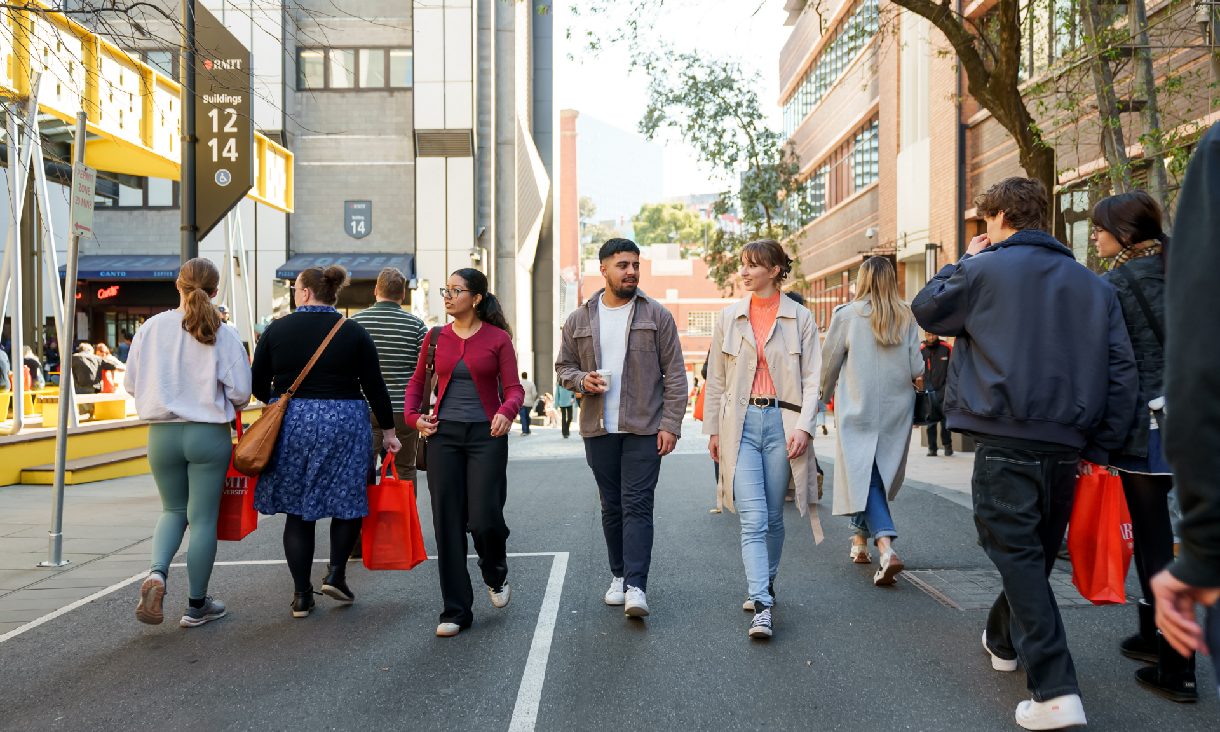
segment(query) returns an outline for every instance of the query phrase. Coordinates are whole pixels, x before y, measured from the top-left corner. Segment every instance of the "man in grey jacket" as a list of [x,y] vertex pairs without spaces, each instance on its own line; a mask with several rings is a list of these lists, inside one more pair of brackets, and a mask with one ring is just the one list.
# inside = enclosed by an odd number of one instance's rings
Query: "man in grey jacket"
[[653,540],[653,505],[661,458],[675,449],[687,403],[687,381],[678,332],[671,313],[638,290],[641,251],[633,241],[617,238],[606,241],[598,252],[606,285],[569,316],[562,330],[562,345],[555,365],[559,384],[583,396],[580,413],[580,432],[584,439],[587,461],[595,476],[601,496],[603,529],[607,544],[612,580],[604,599],[608,605],[624,605],[628,617],[643,617],[650,614],[645,595]]

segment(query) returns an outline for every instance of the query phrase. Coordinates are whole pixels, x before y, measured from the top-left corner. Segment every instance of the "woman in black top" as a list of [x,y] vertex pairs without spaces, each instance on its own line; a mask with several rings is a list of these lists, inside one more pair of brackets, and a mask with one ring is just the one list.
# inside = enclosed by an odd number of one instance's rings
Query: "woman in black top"
[[[402,448],[394,432],[393,412],[372,339],[361,325],[349,320],[343,324],[294,395],[288,407],[273,456],[256,486],[255,507],[263,514],[287,513],[283,539],[285,553],[294,582],[293,617],[307,617],[314,605],[310,576],[314,553],[314,525],[317,519],[330,517],[330,562],[321,593],[349,605],[355,599],[345,580],[345,565],[359,537],[362,518],[368,513],[366,477],[369,470],[371,430],[367,415],[369,407],[383,431],[383,447],[392,454]],[[257,344],[252,365],[253,395],[268,404],[288,389],[341,316],[333,306],[347,281],[347,270],[336,265],[307,269],[298,276],[294,289],[295,312],[270,324]]]
[[1154,199],[1145,192],[1138,190],[1102,199],[1092,212],[1093,236],[1100,256],[1115,261],[1103,278],[1116,288],[1139,371],[1139,405],[1126,443],[1119,452],[1111,454],[1111,467],[1118,469],[1132,520],[1136,569],[1143,596],[1138,606],[1139,631],[1119,644],[1122,655],[1153,664],[1136,671],[1136,681],[1157,693],[1179,703],[1197,701],[1194,657],[1182,657],[1157,633],[1151,578],[1173,561],[1174,534],[1167,501],[1174,479],[1162,450],[1159,420],[1164,391],[1164,359],[1163,342],[1165,285],[1163,256],[1167,238],[1162,229],[1162,211]]

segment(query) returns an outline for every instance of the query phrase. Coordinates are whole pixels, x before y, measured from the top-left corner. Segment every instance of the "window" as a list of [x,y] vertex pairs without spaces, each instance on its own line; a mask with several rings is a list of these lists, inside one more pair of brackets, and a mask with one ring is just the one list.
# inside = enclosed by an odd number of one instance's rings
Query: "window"
[[173,50],[152,50],[142,52],[142,60],[147,64],[159,72],[171,78],[177,78],[177,67],[178,53]]
[[878,120],[874,119],[870,124],[863,128],[855,135],[852,154],[852,164],[855,190],[861,190],[877,180],[879,175],[878,134]]
[[117,187],[119,193],[115,199],[101,194],[95,197],[95,206],[102,208],[176,208],[178,204],[178,184],[173,180],[154,178],[141,178],[137,187],[119,183]]
[[687,334],[695,336],[709,336],[713,334],[713,326],[716,313],[708,311],[693,311],[687,313]]
[[302,48],[297,51],[297,87],[301,90],[366,90],[409,89],[413,84],[413,50],[404,48]]
[[793,94],[784,105],[785,136],[790,137],[800,123],[818,104],[859,53],[879,31],[878,0],[858,0],[854,9],[834,28],[827,32],[831,38],[805,73]]
[[809,220],[798,223],[803,226],[819,218],[829,210],[877,181],[879,176],[878,118],[874,117],[857,130],[855,134],[831,152],[824,162],[816,168],[807,180],[805,192],[808,205]]

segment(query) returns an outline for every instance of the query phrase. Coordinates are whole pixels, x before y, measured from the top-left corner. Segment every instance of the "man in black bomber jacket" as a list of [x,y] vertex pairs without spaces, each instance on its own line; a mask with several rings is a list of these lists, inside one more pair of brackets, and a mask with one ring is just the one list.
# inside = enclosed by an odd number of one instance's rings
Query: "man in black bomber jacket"
[[912,302],[913,313],[924,330],[957,338],[945,390],[945,413],[949,429],[973,435],[977,449],[972,485],[976,522],[983,547],[1001,574],[1003,590],[991,609],[982,641],[997,671],[1015,671],[1021,657],[1033,699],[1017,706],[1016,721],[1028,729],[1048,729],[1086,723],[1064,627],[1048,579],[1070,515],[1081,457],[1106,465],[1109,451],[1121,447],[1135,415],[1139,378],[1121,308],[1113,288],[1075,260],[1072,251],[1046,233],[1047,193],[1040,181],[1011,177],[990,188],[975,202],[987,225],[987,234],[973,238],[961,261],[943,268]]

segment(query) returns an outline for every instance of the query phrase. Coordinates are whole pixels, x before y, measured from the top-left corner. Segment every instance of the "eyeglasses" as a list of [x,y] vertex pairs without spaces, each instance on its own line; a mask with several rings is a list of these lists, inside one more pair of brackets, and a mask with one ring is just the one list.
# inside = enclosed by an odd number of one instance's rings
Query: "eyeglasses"
[[446,299],[456,298],[463,294],[471,291],[467,289],[457,288],[440,287],[439,291],[442,297]]

